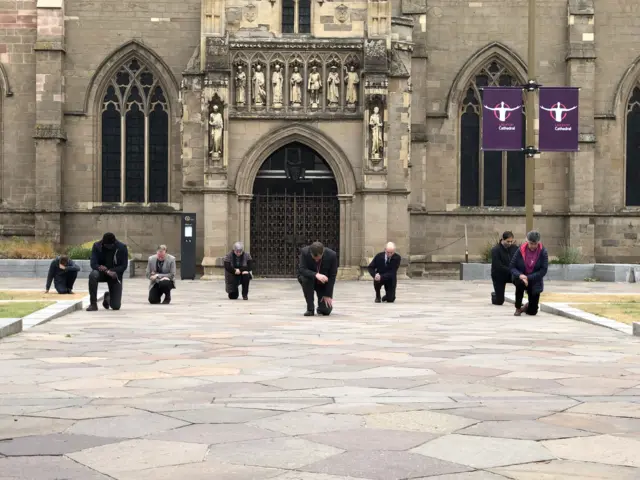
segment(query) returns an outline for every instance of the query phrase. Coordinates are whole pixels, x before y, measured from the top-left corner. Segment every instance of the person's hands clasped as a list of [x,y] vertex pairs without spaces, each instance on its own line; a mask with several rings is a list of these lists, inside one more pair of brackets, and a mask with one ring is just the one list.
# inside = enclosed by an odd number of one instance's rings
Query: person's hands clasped
[[106,266],[102,265],[101,264],[98,268],[99,271],[102,272],[107,272],[108,270]]
[[315,277],[319,282],[323,283],[323,284],[328,282],[328,277],[322,274],[318,273],[317,273]]
[[528,287],[528,279],[526,275],[522,274],[519,276],[520,280],[522,280],[526,287],[527,285]]
[[236,267],[235,271],[235,275],[240,275],[241,273],[240,269],[237,269]]

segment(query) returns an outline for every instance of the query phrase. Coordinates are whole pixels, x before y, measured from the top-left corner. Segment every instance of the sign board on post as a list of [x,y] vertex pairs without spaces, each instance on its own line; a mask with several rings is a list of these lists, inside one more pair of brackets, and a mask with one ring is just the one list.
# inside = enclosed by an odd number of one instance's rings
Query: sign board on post
[[187,213],[182,215],[181,230],[181,263],[180,272],[182,280],[187,279],[195,280],[196,276],[196,215],[193,213]]
[[483,109],[482,114],[482,149],[486,151],[523,151],[523,117],[522,113],[523,101],[522,87],[484,87],[483,91],[482,100]]
[[541,87],[539,91],[539,151],[545,151],[570,152],[579,150],[578,136],[579,118],[579,89],[575,87]]

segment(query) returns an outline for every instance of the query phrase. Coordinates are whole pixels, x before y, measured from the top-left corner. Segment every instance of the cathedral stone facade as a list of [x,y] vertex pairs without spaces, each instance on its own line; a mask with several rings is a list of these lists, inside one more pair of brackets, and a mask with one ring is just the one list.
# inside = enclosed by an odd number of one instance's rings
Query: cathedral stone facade
[[[524,236],[524,155],[519,152],[481,152],[481,87],[493,85],[519,85],[527,82],[527,0],[456,2],[449,0],[231,0],[140,1],[12,0],[0,2],[0,119],[0,234],[50,240],[67,245],[87,242],[110,230],[143,257],[162,242],[179,254],[181,214],[196,214],[198,257],[208,278],[220,275],[222,256],[240,239],[256,260],[257,275],[294,277],[298,247],[317,239],[338,251],[341,278],[358,278],[371,256],[390,240],[396,242],[409,274],[420,275],[439,263],[464,259],[464,233],[468,234],[471,259],[506,228]],[[627,262],[640,258],[640,51],[635,40],[640,33],[640,8],[635,0],[538,0],[537,81],[546,86],[580,86],[580,152],[546,153],[535,158],[535,224],[553,256],[563,245],[579,248],[586,261]]]

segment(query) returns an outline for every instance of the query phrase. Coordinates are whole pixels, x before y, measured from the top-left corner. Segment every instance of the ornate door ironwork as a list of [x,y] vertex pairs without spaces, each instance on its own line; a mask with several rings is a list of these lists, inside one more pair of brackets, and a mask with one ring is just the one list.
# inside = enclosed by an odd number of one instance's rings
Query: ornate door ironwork
[[309,195],[302,193],[289,193],[285,192],[277,194],[254,194],[251,207],[251,254],[255,261],[254,273],[258,276],[271,277],[295,277],[297,273],[300,248],[308,245],[315,241],[319,241],[339,254],[340,206],[337,196],[332,194],[319,194]]

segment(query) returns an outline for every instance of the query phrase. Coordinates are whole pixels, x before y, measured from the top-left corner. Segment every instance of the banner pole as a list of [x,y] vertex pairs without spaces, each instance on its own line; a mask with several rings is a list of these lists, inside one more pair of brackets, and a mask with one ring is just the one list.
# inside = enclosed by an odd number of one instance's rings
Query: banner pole
[[[526,134],[527,154],[525,160],[525,194],[526,228],[527,232],[533,230],[534,196],[535,168],[535,154],[533,153],[535,149],[535,119],[536,115],[535,106],[535,97],[537,89],[527,88],[526,107]],[[535,47],[536,41],[535,37],[536,15],[536,0],[529,0],[528,19],[528,70],[529,84],[536,84],[536,56]]]

